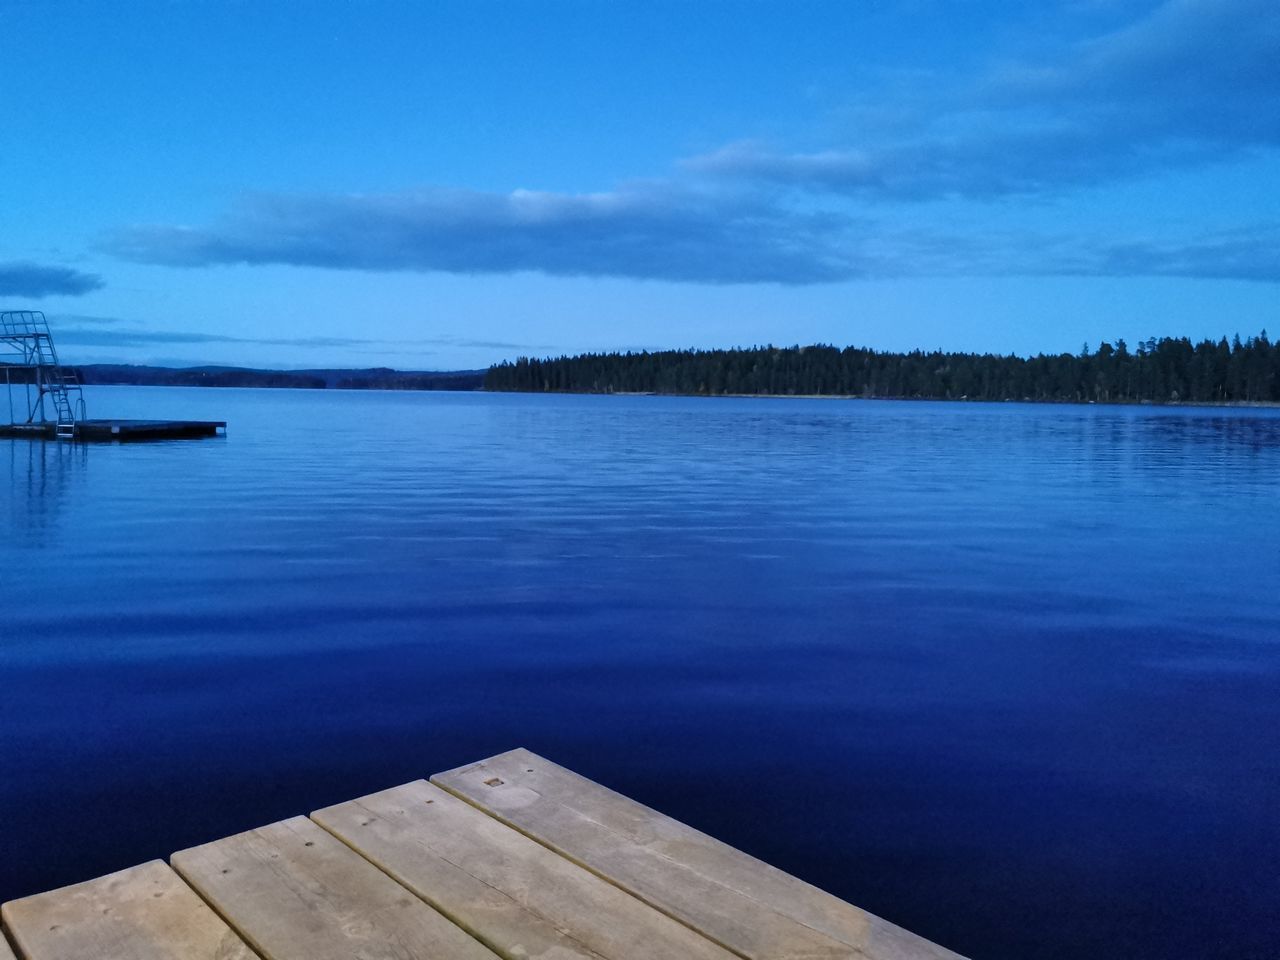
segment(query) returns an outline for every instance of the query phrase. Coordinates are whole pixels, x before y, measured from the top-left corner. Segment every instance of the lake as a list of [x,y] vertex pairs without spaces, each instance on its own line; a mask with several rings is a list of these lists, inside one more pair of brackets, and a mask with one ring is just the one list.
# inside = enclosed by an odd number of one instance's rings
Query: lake
[[0,440],[3,618],[0,664],[0,900],[66,884],[523,745],[973,958],[1259,958],[1280,956],[1280,415],[1267,410],[854,401],[226,390],[95,387],[86,391],[91,416],[228,419],[226,439],[109,447]]

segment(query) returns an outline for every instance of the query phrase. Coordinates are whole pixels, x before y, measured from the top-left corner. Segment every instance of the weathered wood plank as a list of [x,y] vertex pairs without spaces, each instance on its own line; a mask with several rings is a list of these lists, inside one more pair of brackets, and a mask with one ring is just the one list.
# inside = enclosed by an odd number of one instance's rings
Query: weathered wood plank
[[299,817],[177,853],[170,859],[175,869],[233,925],[245,940],[269,960],[473,960],[495,960],[490,951],[390,877],[308,819]]
[[811,960],[845,958],[868,960],[955,960],[959,956],[706,835],[521,748],[432,778],[432,782],[472,803],[750,960]]
[[246,960],[255,956],[233,931],[162,861],[154,861],[98,879],[4,904],[0,913],[25,960]]
[[593,960],[734,960],[733,955],[695,932],[460,799],[422,780],[312,813],[314,819],[508,960],[543,957],[586,958]]

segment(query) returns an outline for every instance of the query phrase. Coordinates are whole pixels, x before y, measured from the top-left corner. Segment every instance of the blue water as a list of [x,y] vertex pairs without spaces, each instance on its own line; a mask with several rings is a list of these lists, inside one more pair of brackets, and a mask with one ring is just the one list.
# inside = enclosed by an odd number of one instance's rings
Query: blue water
[[974,958],[1259,958],[1280,956],[1280,423],[1275,411],[866,402],[93,388],[93,414],[229,419],[225,440],[87,447],[0,440],[0,478],[8,478],[0,546],[0,900],[54,887],[524,745]]

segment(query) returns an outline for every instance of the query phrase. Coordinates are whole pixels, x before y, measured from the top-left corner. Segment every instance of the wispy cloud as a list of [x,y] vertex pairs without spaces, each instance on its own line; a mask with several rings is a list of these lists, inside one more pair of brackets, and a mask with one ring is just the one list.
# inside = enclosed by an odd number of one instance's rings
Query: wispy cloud
[[406,345],[463,348],[513,350],[549,350],[556,349],[556,345],[520,343],[505,341],[465,338],[444,336],[442,337],[395,341],[388,341],[389,343]]
[[1140,275],[1241,280],[1280,283],[1280,224],[1262,224],[1225,231],[1216,231],[1185,240],[1139,239],[1118,243],[1100,244],[1081,257],[1077,269],[1060,271],[1098,275],[1127,276]]
[[904,232],[892,247],[886,245],[884,259],[899,266],[898,276],[993,276],[1171,277],[1280,283],[1280,223],[1258,223],[1226,230],[1206,231],[1183,237],[1164,237],[1134,233],[1127,236],[988,230],[970,234],[921,231]]
[[565,194],[520,190],[505,194],[436,189],[410,194],[367,196],[255,196],[222,222],[209,227],[137,226],[119,231],[105,241],[105,250],[130,260],[174,266],[206,266],[216,264],[272,264],[387,271],[436,271],[483,274],[534,271],[557,276],[620,277],[724,284],[766,282],[802,284],[851,278],[863,269],[846,244],[846,216],[800,212],[737,193],[694,191],[656,184],[591,194]]
[[100,327],[83,327],[60,325],[55,328],[54,334],[59,343],[80,346],[134,347],[161,344],[177,345],[236,344],[314,348],[344,347],[368,344],[375,341],[350,338],[319,337],[279,338],[247,338],[188,331],[173,331],[122,329],[104,329]]
[[762,181],[880,200],[920,200],[951,196],[984,199],[1013,194],[1042,193],[1240,156],[1252,151],[1280,146],[1280,102],[1277,67],[1280,62],[1280,21],[1272,0],[1170,0],[1123,29],[1078,43],[1058,57],[1043,62],[994,64],[976,78],[951,78],[947,85],[913,92],[908,116],[895,115],[892,127],[862,124],[857,136],[813,150],[788,150],[753,141],[738,142],[684,162],[688,169],[713,176]]
[[245,337],[196,331],[150,329],[121,318],[63,314],[50,316],[54,326],[54,335],[61,345],[132,348],[159,345],[210,345],[227,344],[261,346],[280,346],[310,349],[338,348],[349,349],[379,347],[385,350],[400,347],[438,347],[520,350],[550,349],[548,345],[515,343],[474,339],[448,335],[425,338],[358,338],[318,336],[283,338]]
[[19,262],[0,262],[0,295],[25,297],[37,299],[53,295],[76,296],[91,292],[105,286],[100,277],[65,267],[44,265],[23,261]]
[[117,317],[109,317],[79,314],[58,313],[51,315],[50,319],[55,320],[61,324],[84,325],[98,327],[112,327],[129,324],[130,321]]

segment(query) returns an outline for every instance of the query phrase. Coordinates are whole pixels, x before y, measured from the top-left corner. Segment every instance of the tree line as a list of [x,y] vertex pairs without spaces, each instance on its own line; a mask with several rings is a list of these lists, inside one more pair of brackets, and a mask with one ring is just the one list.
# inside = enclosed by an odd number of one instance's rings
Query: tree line
[[1280,402],[1280,346],[1272,343],[1264,331],[1257,337],[1193,341],[1187,338],[1147,339],[1131,350],[1124,340],[1101,344],[1093,351],[1086,344],[1079,354],[1020,356],[933,351],[900,353],[828,345],[592,354],[541,359],[524,357],[492,366],[485,375],[484,388],[491,391],[684,394],[693,395],[830,395],[875,398],[903,398],[1000,401],[1085,402]]

